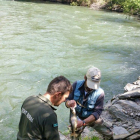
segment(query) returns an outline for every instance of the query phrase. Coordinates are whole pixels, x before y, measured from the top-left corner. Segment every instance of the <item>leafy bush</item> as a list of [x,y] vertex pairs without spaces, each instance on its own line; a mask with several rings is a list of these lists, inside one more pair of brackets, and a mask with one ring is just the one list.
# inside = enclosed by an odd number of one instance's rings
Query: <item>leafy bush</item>
[[125,3],[124,1],[123,6],[124,12],[132,14],[140,14],[140,0],[125,0]]
[[140,0],[109,0],[109,2],[108,2],[111,7],[113,7],[115,5],[119,5],[121,8],[122,6],[122,8],[125,13],[134,14],[140,14]]
[[71,2],[70,5],[73,6],[78,6],[77,2]]
[[80,5],[85,6],[89,6],[90,4],[90,0],[75,0],[77,1],[73,0],[74,1],[69,4],[72,6],[82,6]]

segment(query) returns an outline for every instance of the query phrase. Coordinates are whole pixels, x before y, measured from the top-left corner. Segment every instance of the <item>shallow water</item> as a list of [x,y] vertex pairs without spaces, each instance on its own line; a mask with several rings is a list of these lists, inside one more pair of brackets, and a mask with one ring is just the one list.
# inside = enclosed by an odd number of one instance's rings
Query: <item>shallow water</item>
[[[105,101],[109,100],[115,95],[123,92],[123,87],[129,82],[135,81],[140,74],[140,23],[133,17],[129,17],[125,15],[116,13],[90,10],[89,8],[81,7],[73,7],[66,5],[51,3],[38,3],[28,2],[6,1],[0,1],[0,140],[15,140],[17,132],[20,115],[20,107],[25,98],[31,95],[36,95],[39,93],[44,94],[48,84],[53,78],[59,75],[65,75],[72,83],[79,79],[83,79],[87,69],[91,64],[101,69],[102,75],[101,87],[104,89],[106,94]],[[63,103],[57,110],[59,125],[59,129],[63,132],[67,130],[69,111]]]

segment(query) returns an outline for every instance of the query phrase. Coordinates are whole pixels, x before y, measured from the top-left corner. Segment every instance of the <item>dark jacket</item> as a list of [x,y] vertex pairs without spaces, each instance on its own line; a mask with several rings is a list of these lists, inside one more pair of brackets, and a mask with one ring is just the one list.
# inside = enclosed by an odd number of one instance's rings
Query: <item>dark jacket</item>
[[[104,92],[102,89],[102,92],[96,101],[96,102],[93,109],[91,114],[94,115],[95,119],[97,120],[101,114],[103,110],[104,96]],[[77,81],[73,83],[73,91],[69,96],[67,99],[68,100],[73,100],[74,98],[74,94],[76,91],[76,89]],[[83,83],[83,86],[82,84],[79,88],[79,90],[81,94],[81,97],[82,95],[85,99],[85,90],[84,85],[86,83]],[[83,115],[80,115],[77,111],[77,115],[82,119],[86,119],[81,117]],[[83,104],[83,107],[86,103],[87,102],[83,102],[82,106]]]
[[58,130],[57,116],[55,112],[54,113],[55,108],[54,108],[49,100],[42,95],[40,94],[37,96],[31,96],[26,99],[23,104],[21,108],[21,116],[19,124],[19,131],[17,136],[17,140],[60,140]]

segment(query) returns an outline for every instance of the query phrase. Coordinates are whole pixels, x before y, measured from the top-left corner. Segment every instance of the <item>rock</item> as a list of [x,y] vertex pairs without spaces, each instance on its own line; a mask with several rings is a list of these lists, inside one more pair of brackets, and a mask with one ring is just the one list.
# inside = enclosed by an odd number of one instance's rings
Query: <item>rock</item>
[[114,127],[113,129],[113,133],[116,135],[129,134],[129,133],[125,128],[121,127]]
[[[123,109],[119,104],[115,104],[111,106],[108,110],[110,114],[114,116],[117,120],[125,121],[126,119],[127,117],[128,119],[128,115],[124,113],[123,114]],[[130,122],[130,119],[129,120]]]
[[138,85],[140,85],[140,80],[136,80],[138,81],[133,82],[133,84]]
[[129,99],[136,98],[140,98],[140,88],[138,88],[131,91],[127,92],[126,92],[117,96],[119,97],[117,98],[122,99]]
[[127,124],[123,124],[122,127],[127,128],[129,126]]
[[[140,87],[138,84],[134,84],[128,83],[124,88],[125,91],[130,91],[137,88],[138,87]],[[134,82],[134,83],[138,83],[136,82],[138,81]],[[139,81],[140,81],[140,80],[139,79]]]
[[[128,83],[125,87],[125,89],[130,90],[124,93],[120,94],[119,94],[112,98],[111,100],[106,103],[104,109],[105,109],[102,113],[101,117],[103,118],[105,122],[110,122],[112,127],[112,129],[115,135],[114,136],[114,140],[118,140],[129,134],[133,133],[136,129],[140,129],[140,85],[137,84],[139,84],[140,76],[139,76],[137,81],[133,82],[133,84]],[[136,134],[127,139],[135,140],[134,139],[139,137],[140,136],[140,132]],[[134,85],[134,83],[136,84],[138,85]]]
[[140,122],[137,122],[136,120],[135,125],[136,127],[140,129]]
[[139,106],[140,104],[140,99],[135,99],[134,102],[138,104]]

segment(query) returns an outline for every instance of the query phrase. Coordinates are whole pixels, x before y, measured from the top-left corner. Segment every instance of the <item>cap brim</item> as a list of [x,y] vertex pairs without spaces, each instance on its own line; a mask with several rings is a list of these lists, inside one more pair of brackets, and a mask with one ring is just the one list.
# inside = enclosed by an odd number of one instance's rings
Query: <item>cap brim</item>
[[91,89],[98,89],[100,84],[100,81],[98,82],[91,81],[87,79],[87,86]]

